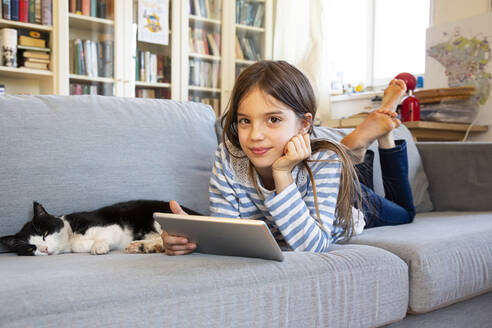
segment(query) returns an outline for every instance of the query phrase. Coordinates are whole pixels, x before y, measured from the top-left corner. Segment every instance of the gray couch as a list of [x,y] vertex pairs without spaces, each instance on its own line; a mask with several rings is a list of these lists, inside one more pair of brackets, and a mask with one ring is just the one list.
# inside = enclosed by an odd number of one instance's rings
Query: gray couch
[[[462,327],[488,327],[492,321],[492,181],[488,168],[492,160],[492,144],[418,144],[423,166],[417,151],[411,157],[411,182],[420,212],[434,207],[434,211],[419,213],[413,224],[369,229],[348,244],[333,246],[330,251],[322,254],[287,252],[283,262],[200,254],[172,257],[161,254],[136,255],[113,252],[107,255],[72,254],[44,257],[20,257],[10,253],[0,253],[0,327],[7,327],[154,327],[374,327],[388,325],[396,327]],[[86,96],[0,96],[0,235],[16,233],[30,217],[33,199],[42,203],[50,213],[61,215],[70,212],[93,209],[116,202],[133,199],[176,199],[186,206],[203,213],[208,213],[208,180],[218,142],[211,108],[200,104],[169,101]],[[402,127],[400,132],[416,151],[407,130]],[[337,132],[320,129],[320,134]]]

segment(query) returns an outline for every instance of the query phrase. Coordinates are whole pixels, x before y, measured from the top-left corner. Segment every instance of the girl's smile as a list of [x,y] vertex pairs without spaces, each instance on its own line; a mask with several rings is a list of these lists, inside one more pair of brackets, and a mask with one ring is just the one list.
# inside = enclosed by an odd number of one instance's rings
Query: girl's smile
[[271,148],[257,147],[253,147],[255,148],[251,148],[251,151],[254,155],[261,156],[267,153]]

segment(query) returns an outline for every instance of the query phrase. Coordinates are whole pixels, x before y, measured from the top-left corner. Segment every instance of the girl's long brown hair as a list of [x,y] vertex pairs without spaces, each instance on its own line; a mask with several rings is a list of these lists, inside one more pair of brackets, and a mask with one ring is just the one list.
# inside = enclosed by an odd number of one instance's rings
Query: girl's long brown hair
[[[241,149],[238,136],[238,125],[237,112],[241,101],[252,88],[256,87],[291,108],[300,119],[305,119],[305,114],[310,113],[314,122],[317,107],[317,103],[311,83],[305,75],[295,67],[284,61],[259,61],[245,69],[239,76],[235,83],[230,100],[227,106],[227,110],[221,121],[223,129],[222,140],[231,142],[236,148]],[[354,199],[360,209],[361,199],[356,187],[360,189],[359,182],[354,167],[353,155],[350,150],[343,145],[329,140],[311,140],[312,154],[322,150],[331,150],[338,155],[342,167],[340,185],[335,212],[336,222],[345,229],[345,236],[350,237],[353,233],[354,224],[352,217],[352,206]],[[317,219],[321,227],[325,229],[320,218],[316,189],[314,178],[308,163],[311,160],[304,160],[303,164],[309,174],[313,190]],[[311,123],[308,133],[312,134],[313,128]],[[255,179],[251,176],[254,185],[258,191]],[[227,147],[227,143],[224,143],[229,153],[235,156]]]

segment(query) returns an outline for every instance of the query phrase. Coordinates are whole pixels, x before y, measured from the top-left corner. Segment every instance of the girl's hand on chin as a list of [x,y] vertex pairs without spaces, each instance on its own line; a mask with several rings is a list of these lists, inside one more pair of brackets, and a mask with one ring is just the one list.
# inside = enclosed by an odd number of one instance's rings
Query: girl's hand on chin
[[311,155],[311,145],[310,141],[309,134],[303,134],[305,135],[298,134],[291,139],[287,144],[284,151],[284,155],[275,161],[272,166],[272,171],[286,171],[291,172],[292,170],[297,164],[306,159]]

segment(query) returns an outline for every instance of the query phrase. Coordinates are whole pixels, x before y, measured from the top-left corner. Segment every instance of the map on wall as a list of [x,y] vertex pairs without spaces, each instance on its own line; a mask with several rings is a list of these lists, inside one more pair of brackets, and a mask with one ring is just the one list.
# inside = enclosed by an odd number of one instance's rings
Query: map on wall
[[491,55],[492,27],[492,12],[455,22],[432,27],[427,30],[426,54],[425,89],[467,86],[474,85],[476,90],[473,100],[481,106],[492,107],[491,95],[492,79],[492,59]]

